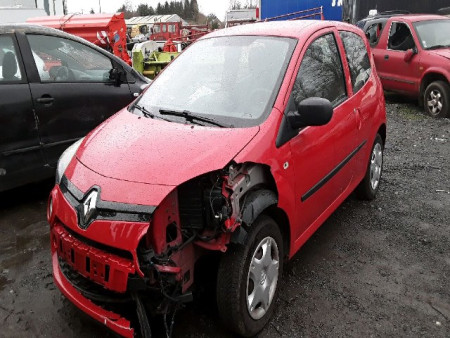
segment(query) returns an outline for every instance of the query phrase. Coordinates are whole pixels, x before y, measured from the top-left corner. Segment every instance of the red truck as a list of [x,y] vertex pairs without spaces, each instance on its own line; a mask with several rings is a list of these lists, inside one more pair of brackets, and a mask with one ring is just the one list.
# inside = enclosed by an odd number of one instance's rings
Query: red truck
[[426,112],[433,117],[450,117],[450,19],[444,16],[432,15],[401,15],[383,19],[374,18],[372,23],[366,24],[364,29],[370,41],[375,61],[376,67],[384,89],[419,98],[419,103],[424,105]]
[[208,33],[209,31],[208,25],[193,25],[183,26],[181,22],[158,22],[153,25],[152,32],[148,40],[158,41],[177,40],[189,41],[193,41]]
[[52,16],[31,18],[26,21],[30,23],[58,29],[80,37],[112,53],[131,65],[131,60],[127,52],[126,29],[125,21],[123,12],[113,14],[104,14],[78,15],[74,14],[62,16]]

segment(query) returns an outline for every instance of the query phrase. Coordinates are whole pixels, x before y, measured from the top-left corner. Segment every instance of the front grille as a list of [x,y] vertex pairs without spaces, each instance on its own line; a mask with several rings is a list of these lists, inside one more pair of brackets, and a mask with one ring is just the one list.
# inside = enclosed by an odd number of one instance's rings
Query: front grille
[[135,268],[132,261],[88,245],[79,240],[66,230],[61,224],[53,226],[52,231],[53,244],[57,251],[58,257],[64,261],[74,270],[83,276],[109,290],[124,293],[127,288],[128,277],[135,274]]
[[101,188],[97,186],[94,186],[85,193],[81,191],[64,176],[63,175],[60,185],[61,192],[70,205],[77,211],[79,219],[80,218],[80,211],[83,201],[87,198],[88,194],[94,190],[98,191],[99,195],[95,208],[95,212],[88,221],[87,224],[80,224],[84,228],[88,227],[93,221],[98,220],[123,221],[134,222],[142,222],[146,223],[150,221],[152,215],[156,208],[155,206],[129,204],[123,203],[105,201],[101,199]]
[[87,245],[98,249],[112,254],[129,260],[133,260],[133,256],[131,252],[106,245],[102,244],[86,238],[65,226],[64,224],[63,226],[65,231],[66,231],[72,236],[81,242],[82,242]]
[[79,272],[75,271],[69,264],[62,259],[63,258],[58,257],[59,265],[62,273],[71,284],[81,293],[88,299],[100,302],[115,303],[128,302],[132,300],[127,294],[114,292],[106,289],[103,287],[82,276]]

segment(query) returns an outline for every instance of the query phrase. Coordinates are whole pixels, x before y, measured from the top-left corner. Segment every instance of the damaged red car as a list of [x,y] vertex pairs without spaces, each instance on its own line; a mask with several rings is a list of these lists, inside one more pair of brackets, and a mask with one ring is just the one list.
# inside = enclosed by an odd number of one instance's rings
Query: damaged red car
[[[162,313],[168,320],[168,335],[174,312],[182,304],[190,301],[201,274],[214,274],[218,312],[229,329],[243,336],[252,336],[261,331],[272,315],[285,261],[291,258],[315,231],[354,190],[364,199],[373,199],[379,189],[386,135],[386,118],[382,88],[363,31],[347,24],[322,21],[295,21],[254,24],[217,31],[200,39],[170,64],[137,100],[102,124],[82,140],[68,148],[59,161],[55,186],[50,195],[48,206],[54,279],[61,292],[80,309],[118,334],[131,337],[139,332],[145,337],[152,335],[148,317]],[[217,258],[215,266],[199,263],[212,256]]]

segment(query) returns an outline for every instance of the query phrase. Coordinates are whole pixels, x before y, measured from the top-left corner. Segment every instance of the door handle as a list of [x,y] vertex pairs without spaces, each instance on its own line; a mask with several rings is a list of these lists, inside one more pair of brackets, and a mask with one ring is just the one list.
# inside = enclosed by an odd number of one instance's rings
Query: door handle
[[55,99],[47,95],[43,95],[42,97],[37,99],[36,101],[39,103],[45,104],[49,104],[53,103],[54,100]]
[[385,55],[384,58],[386,60],[390,59],[389,58],[389,55]]
[[356,122],[358,130],[360,130],[362,126],[361,112],[359,108],[355,108],[353,111],[356,119]]

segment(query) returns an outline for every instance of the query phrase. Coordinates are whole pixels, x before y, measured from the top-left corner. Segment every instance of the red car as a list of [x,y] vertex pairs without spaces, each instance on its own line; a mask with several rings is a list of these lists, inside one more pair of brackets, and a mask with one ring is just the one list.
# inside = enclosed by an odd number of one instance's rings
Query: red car
[[389,18],[386,22],[378,20],[372,25],[367,25],[366,33],[373,38],[371,44],[377,70],[385,90],[393,91],[419,98],[419,102],[423,104],[428,114],[434,117],[450,117],[450,19],[444,16],[432,15],[403,15]]
[[[121,335],[131,337],[139,329],[144,337],[150,335],[149,315],[162,312],[168,319],[168,335],[172,317],[179,304],[190,301],[199,275],[206,273],[218,275],[216,293],[219,313],[228,328],[244,336],[254,335],[263,329],[273,313],[284,261],[291,258],[316,230],[355,189],[362,198],[373,199],[379,188],[386,135],[385,107],[382,88],[363,32],[351,25],[322,21],[293,21],[253,24],[217,31],[202,38],[181,54],[134,103],[119,112],[65,152],[60,159],[57,174],[57,182],[49,197],[48,216],[51,232],[54,281],[64,295],[86,313]],[[133,319],[133,313],[124,311],[125,303],[135,304],[139,326]],[[205,257],[218,257],[218,265],[199,264]]]

